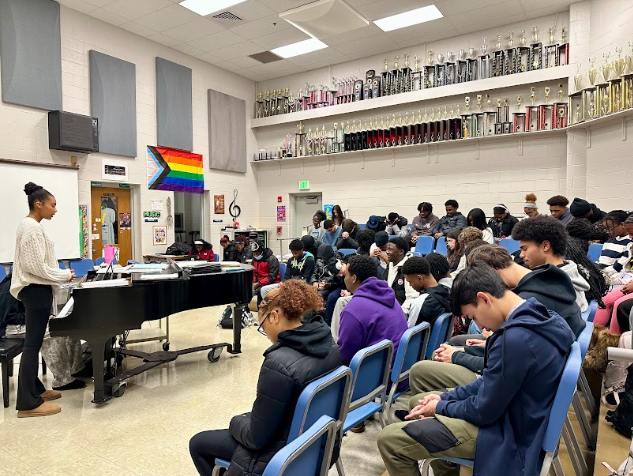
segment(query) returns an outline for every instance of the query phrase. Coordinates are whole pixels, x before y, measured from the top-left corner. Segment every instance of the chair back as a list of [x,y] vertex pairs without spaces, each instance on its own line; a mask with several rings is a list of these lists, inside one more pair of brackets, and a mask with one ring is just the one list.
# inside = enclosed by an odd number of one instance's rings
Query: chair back
[[581,355],[581,358],[583,361],[587,352],[592,335],[593,327],[593,322],[587,322],[585,328],[577,338],[577,342],[579,343]]
[[263,476],[325,476],[329,469],[335,441],[336,429],[336,421],[330,417],[321,416],[313,425],[297,438],[289,443],[275,454],[266,467]]
[[434,238],[430,236],[420,236],[416,242],[415,251],[419,253],[423,256],[427,255],[433,252]]
[[2,281],[6,276],[7,275],[5,267],[2,265],[0,265],[0,281]]
[[356,254],[358,250],[346,248],[342,248],[337,250],[337,251],[341,253],[345,256],[352,254]]
[[430,326],[428,322],[423,322],[415,326],[406,330],[401,338],[391,372],[392,391],[395,386],[408,377],[411,367],[417,362],[423,359],[428,345],[430,332]]
[[603,247],[603,244],[594,243],[589,245],[589,248],[587,254],[588,257],[591,261],[596,262],[598,261],[601,255]]
[[447,254],[447,249],[446,238],[443,236],[439,238],[438,237],[437,242],[435,248],[435,252],[441,254],[444,256],[448,255]]
[[287,266],[287,264],[286,263],[280,262],[280,266],[279,270],[280,274],[280,278],[282,282],[286,279],[284,278]]
[[580,346],[578,342],[574,342],[571,347],[571,351],[566,362],[550,413],[549,420],[545,436],[542,445],[543,450],[547,453],[552,453],[556,450],[563,426],[566,417],[576,388],[582,364],[581,351]]
[[75,277],[78,278],[84,277],[87,273],[89,271],[94,269],[94,265],[92,259],[83,259],[81,260],[74,260],[70,262],[70,269],[75,271]]
[[94,264],[97,266],[101,266],[100,265],[105,262],[105,258],[101,257],[99,257],[94,260]]
[[422,257],[422,254],[416,251],[410,251],[409,254],[413,256],[420,257]]
[[596,312],[597,312],[598,304],[596,300],[589,301],[589,305],[586,311],[582,313],[582,318],[587,322],[593,322]]
[[60,269],[64,270],[68,269],[65,265],[63,261],[59,260],[58,259],[58,264]]
[[214,256],[214,262],[219,262],[220,260],[220,255],[217,253],[215,253]]
[[510,254],[514,253],[520,249],[520,242],[516,240],[509,238],[505,238],[499,241],[499,245],[507,249]]
[[351,385],[352,391],[351,401],[349,405],[349,412],[379,397],[381,401],[385,401],[391,366],[394,347],[393,342],[385,339],[369,347],[359,350],[352,359],[349,366],[353,376]]
[[289,434],[288,441],[292,441],[302,434],[304,430],[314,424],[320,417],[325,415],[334,419],[340,424],[341,428],[346,416],[349,403],[349,397],[352,375],[351,370],[345,366],[341,366],[328,374],[314,381],[304,388],[300,395],[296,405]]
[[432,358],[433,353],[440,345],[448,340],[452,328],[453,318],[452,313],[448,312],[440,315],[434,323],[428,345],[426,349],[426,353],[425,357],[428,359]]

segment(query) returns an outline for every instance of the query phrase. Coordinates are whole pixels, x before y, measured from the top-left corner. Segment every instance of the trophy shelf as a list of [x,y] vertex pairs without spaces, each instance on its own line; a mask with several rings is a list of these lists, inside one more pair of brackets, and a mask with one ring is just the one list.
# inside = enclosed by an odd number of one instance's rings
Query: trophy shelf
[[315,109],[256,119],[251,119],[251,129],[293,123],[322,118],[397,106],[453,96],[461,96],[475,92],[502,89],[524,85],[531,85],[536,83],[563,79],[567,80],[575,71],[572,65],[566,65],[509,75],[478,80],[398,94]]
[[480,141],[486,142],[539,137],[559,135],[566,134],[567,128],[556,129],[526,132],[520,132],[452,140],[445,140],[420,144],[409,145],[385,148],[371,149],[309,156],[291,157],[279,159],[257,160],[252,160],[251,165],[257,166],[275,163],[279,164],[292,161],[315,161],[320,159],[339,158],[348,158],[377,156],[381,154],[395,157],[399,154],[419,150],[438,148],[450,146],[473,144]]
[[592,119],[586,120],[582,122],[568,126],[567,129],[573,130],[582,129],[589,129],[593,127],[602,127],[606,126],[610,124],[633,119],[633,109],[628,109]]

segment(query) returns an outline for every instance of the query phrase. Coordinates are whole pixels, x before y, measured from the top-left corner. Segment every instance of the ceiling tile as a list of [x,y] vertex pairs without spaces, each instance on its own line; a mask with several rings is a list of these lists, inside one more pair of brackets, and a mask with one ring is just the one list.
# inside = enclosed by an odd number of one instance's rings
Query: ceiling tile
[[311,38],[301,31],[295,28],[291,28],[286,30],[278,32],[258,38],[253,39],[252,41],[267,50],[287,45]]
[[251,39],[271,34],[291,28],[291,25],[284,21],[280,20],[278,14],[275,14],[270,16],[236,26],[230,29],[234,33],[238,34],[246,39]]
[[[478,26],[480,30],[487,28],[481,25],[491,23],[499,25],[507,24],[506,18],[514,17],[517,18],[525,18],[525,13],[518,2],[509,1],[503,3],[489,6],[470,11],[466,14],[462,15],[455,15],[450,18],[450,22],[457,28],[466,26],[467,27],[474,25]],[[511,22],[520,20],[511,20]]]
[[59,3],[63,6],[84,13],[88,13],[94,11],[99,6],[89,3],[84,0],[59,0]]
[[[116,0],[102,7],[103,9],[123,16],[129,20],[133,20],[170,6],[174,4],[169,0]],[[153,28],[156,30],[159,28]]]
[[514,13],[522,12],[523,10],[518,0],[478,0],[475,2],[464,2],[464,0],[441,0],[437,5],[441,13],[446,17],[451,17],[451,19],[455,16],[463,16],[466,11],[478,10],[496,5],[505,4],[517,10]]
[[362,51],[370,51],[374,48],[379,48],[383,51],[386,51],[382,48],[388,47],[387,51],[397,49],[398,47],[397,43],[395,42],[385,34],[380,35],[374,35],[374,36],[337,45],[336,49],[340,51],[344,54],[361,52]]
[[266,0],[266,4],[268,8],[270,8],[276,12],[280,13],[289,10],[294,9],[309,3],[313,3],[315,0]]
[[149,35],[148,38],[149,39],[156,42],[169,47],[172,47],[180,43],[179,41],[172,38],[163,34],[164,33],[154,33],[156,34]]
[[130,20],[124,17],[100,8],[89,13],[91,17],[92,16],[100,20],[113,25],[119,26],[127,22]]
[[244,57],[240,57],[232,59],[231,61],[242,68],[242,69],[257,66],[262,63],[248,56],[242,56]]
[[175,4],[154,12],[137,19],[137,22],[143,25],[156,30],[162,31],[176,27],[200,18],[200,16],[177,4]]
[[306,54],[297,56],[289,59],[291,63],[304,67],[309,66],[313,63],[320,63],[325,62],[328,64],[334,64],[342,61],[344,54],[337,50],[332,48],[328,48]]
[[328,37],[323,39],[324,42],[330,46],[334,46],[336,45],[345,43],[376,35],[385,34],[375,24],[371,23],[368,26],[356,29],[350,32],[339,35],[332,37]]
[[112,0],[85,0],[86,2],[96,6],[99,7],[101,7],[108,4],[112,2]]
[[[396,0],[398,1],[380,0],[382,1],[377,1],[358,9],[358,12],[366,18],[371,21],[389,16],[405,12],[428,5],[435,3],[439,3],[431,0],[422,1],[418,0]],[[442,10],[441,5],[437,5],[441,12]],[[476,1],[471,3],[478,3],[479,0]]]
[[177,40],[180,42],[189,42],[224,30],[220,25],[219,25],[205,18],[199,18],[192,21],[161,32],[165,33],[164,34]]
[[156,33],[155,30],[139,24],[133,21],[124,24],[119,26],[124,29],[140,36],[148,37]]
[[281,76],[286,75],[287,71],[295,70],[298,66],[287,60],[281,60],[271,63],[265,64],[261,64],[257,66],[248,69],[257,73],[264,74],[262,75]]
[[[248,41],[244,41],[230,46],[213,50],[212,54],[222,59],[231,60],[238,57],[246,57],[252,54],[262,52],[263,48],[256,44]],[[241,68],[245,68],[242,65]]]
[[202,53],[197,55],[196,56],[196,57],[202,60],[212,64],[216,64],[216,65],[223,61],[222,59],[217,57],[210,53]]
[[255,72],[251,71],[247,69],[243,69],[235,72],[235,73],[239,75],[255,81],[262,81],[270,78],[268,78],[268,77]]
[[225,31],[206,36],[189,42],[189,44],[206,52],[232,45],[240,42],[244,40],[242,37],[226,29]]
[[204,52],[203,51],[188,44],[180,44],[172,47],[172,48],[177,50],[195,57],[196,57]]
[[263,2],[256,0],[249,0],[229,8],[226,10],[247,21],[252,21],[275,14],[275,11],[267,7]]
[[[518,14],[502,18],[484,19],[482,18],[473,23],[455,25],[460,34],[472,33],[492,29],[498,29],[498,34],[502,35],[502,40],[509,35],[509,31],[505,31],[504,26],[514,23],[522,22],[526,20],[526,16],[523,12]],[[494,36],[488,35],[487,37],[487,41],[489,49],[493,49],[496,42],[496,33]],[[516,42],[521,32],[515,32]],[[529,35],[529,31],[526,27],[526,35]]]
[[218,62],[217,66],[223,69],[234,72],[243,68],[234,63],[230,61],[223,61],[219,63]]

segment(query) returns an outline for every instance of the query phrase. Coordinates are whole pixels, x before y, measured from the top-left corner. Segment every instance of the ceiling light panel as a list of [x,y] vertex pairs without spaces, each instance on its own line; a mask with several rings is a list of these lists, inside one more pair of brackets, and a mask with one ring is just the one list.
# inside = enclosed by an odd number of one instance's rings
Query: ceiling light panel
[[386,32],[395,30],[426,22],[438,19],[443,17],[443,15],[435,5],[431,5],[420,8],[387,17],[373,21],[377,26]]
[[315,38],[306,40],[277,48],[271,50],[273,53],[283,58],[289,58],[304,54],[323,49],[329,46]]
[[185,0],[179,3],[182,6],[202,16],[206,16],[212,13],[217,12],[238,4],[245,2],[247,0]]

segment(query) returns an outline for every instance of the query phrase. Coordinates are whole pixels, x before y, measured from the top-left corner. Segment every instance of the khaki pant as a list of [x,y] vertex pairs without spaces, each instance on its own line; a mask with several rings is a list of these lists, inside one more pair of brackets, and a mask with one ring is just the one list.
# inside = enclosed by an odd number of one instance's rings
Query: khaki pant
[[409,377],[411,390],[413,394],[438,390],[444,391],[444,390],[466,385],[476,380],[477,374],[464,367],[459,365],[427,360],[416,363],[412,368]]
[[[478,433],[478,427],[463,420],[437,415],[435,417],[407,422],[395,423],[384,428],[378,436],[378,447],[388,472],[392,476],[420,476],[418,461],[434,457],[451,457],[473,459],[475,454],[476,441]],[[451,463],[436,460],[431,464],[435,476],[459,476],[459,466]],[[423,398],[430,393],[423,393],[412,398],[408,406],[412,408],[418,404],[418,400]]]

